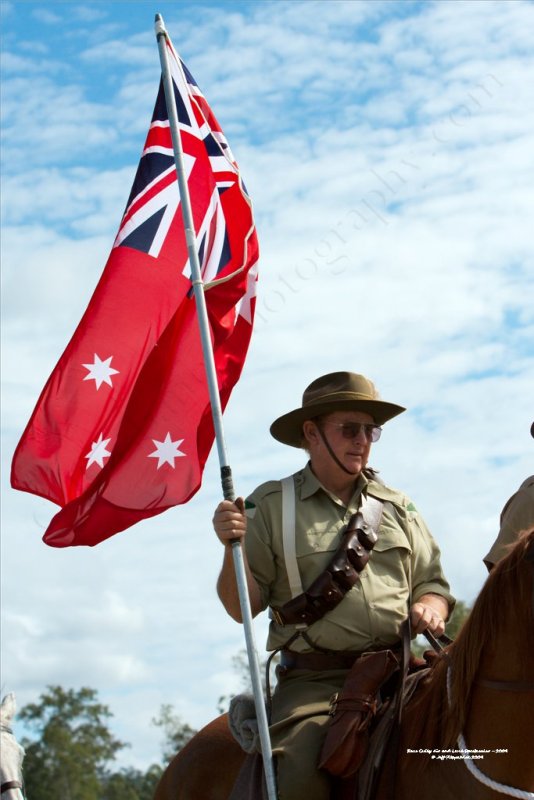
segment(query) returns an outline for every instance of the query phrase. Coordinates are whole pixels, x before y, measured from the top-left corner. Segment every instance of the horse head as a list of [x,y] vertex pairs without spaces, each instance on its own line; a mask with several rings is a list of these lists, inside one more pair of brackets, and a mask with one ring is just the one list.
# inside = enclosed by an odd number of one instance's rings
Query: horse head
[[11,729],[11,723],[16,711],[15,695],[11,693],[4,697],[0,706],[0,791],[2,800],[24,800],[22,789],[23,785],[22,776],[22,764],[24,756],[24,749],[17,741]]

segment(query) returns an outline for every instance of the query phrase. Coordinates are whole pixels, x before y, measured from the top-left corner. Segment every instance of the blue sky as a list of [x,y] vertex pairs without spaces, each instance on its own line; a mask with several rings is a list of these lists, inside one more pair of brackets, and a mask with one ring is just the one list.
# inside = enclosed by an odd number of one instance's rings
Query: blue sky
[[[213,590],[222,556],[209,522],[220,493],[215,452],[209,460],[202,489],[190,503],[140,525],[91,550],[51,551],[40,539],[56,507],[8,488],[10,458],[44,383],[75,328],[106,261],[129,193],[150,119],[159,80],[159,62],[153,26],[155,12],[162,12],[168,31],[223,126],[254,203],[262,256],[255,331],[247,364],[224,417],[237,490],[245,495],[266,478],[281,477],[302,466],[302,455],[271,440],[267,431],[273,418],[299,405],[303,388],[319,374],[346,368],[372,377],[386,399],[407,406],[408,412],[388,425],[372,456],[385,481],[411,495],[442,547],[444,565],[455,595],[471,602],[485,577],[481,559],[495,537],[501,505],[532,470],[534,443],[527,432],[534,417],[532,382],[534,358],[531,154],[534,116],[527,77],[532,74],[533,4],[525,2],[260,1],[254,3],[2,2],[2,440],[2,606],[3,690],[17,693],[19,705],[35,699],[47,683],[95,686],[114,713],[117,736],[134,744],[123,761],[142,766],[158,757],[158,732],[149,725],[161,703],[171,703],[189,724],[202,725],[214,715],[217,698],[233,689],[231,658],[243,645],[241,629],[224,615]],[[258,646],[263,647],[265,620],[257,620]]]

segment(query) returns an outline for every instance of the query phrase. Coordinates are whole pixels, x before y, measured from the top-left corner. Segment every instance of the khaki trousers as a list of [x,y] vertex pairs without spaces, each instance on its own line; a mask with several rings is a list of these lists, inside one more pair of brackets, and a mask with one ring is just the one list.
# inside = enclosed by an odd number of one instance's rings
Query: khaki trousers
[[273,754],[276,758],[277,770],[278,794],[280,800],[330,800],[330,780],[328,774],[317,766],[329,719],[329,702],[332,695],[342,689],[348,670],[317,671],[292,669],[285,672],[279,670],[278,683],[272,699],[272,713],[270,730]]

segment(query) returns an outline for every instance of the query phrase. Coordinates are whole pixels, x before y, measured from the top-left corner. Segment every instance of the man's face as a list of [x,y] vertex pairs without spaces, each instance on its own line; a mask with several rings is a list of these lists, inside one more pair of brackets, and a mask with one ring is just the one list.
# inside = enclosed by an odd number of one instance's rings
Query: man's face
[[337,411],[324,416],[319,420],[315,420],[305,423],[305,432],[310,448],[311,464],[320,471],[331,472],[335,471],[342,472],[329,453],[316,428],[320,427],[332,450],[343,466],[356,478],[366,466],[368,461],[372,442],[364,427],[356,425],[352,430],[353,423],[360,423],[364,425],[373,425],[375,420],[367,413],[355,411]]

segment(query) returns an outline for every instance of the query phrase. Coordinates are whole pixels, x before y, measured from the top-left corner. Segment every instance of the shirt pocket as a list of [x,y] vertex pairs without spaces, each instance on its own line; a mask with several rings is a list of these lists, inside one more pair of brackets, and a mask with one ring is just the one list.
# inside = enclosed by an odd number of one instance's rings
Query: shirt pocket
[[400,588],[409,585],[410,564],[412,549],[406,536],[401,531],[391,529],[381,530],[376,543],[372,552],[368,567],[374,576],[387,586]]
[[345,526],[341,520],[337,522],[316,520],[312,528],[308,528],[305,534],[298,537],[296,544],[296,558],[303,587],[305,591],[317,577],[325,570],[339,548]]

